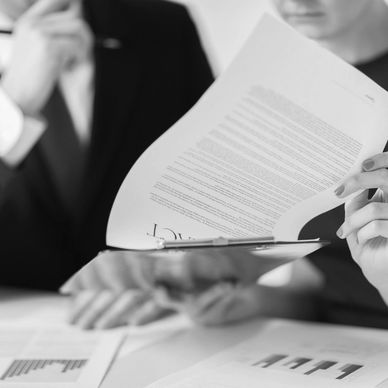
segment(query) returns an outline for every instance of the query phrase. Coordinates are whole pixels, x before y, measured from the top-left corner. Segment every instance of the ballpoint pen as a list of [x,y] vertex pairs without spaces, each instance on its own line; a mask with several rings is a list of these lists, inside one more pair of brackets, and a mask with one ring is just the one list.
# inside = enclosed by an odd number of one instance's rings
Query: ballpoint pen
[[288,245],[316,243],[319,242],[324,243],[320,239],[288,241],[278,240],[271,236],[264,237],[233,238],[218,237],[214,239],[180,240],[173,241],[159,240],[158,243],[158,249],[174,249],[197,248],[202,248],[231,247],[236,247],[240,246],[247,247],[264,247],[276,245]]
[[[95,39],[95,46],[113,50],[118,49],[119,49],[123,46],[123,42],[119,39],[114,37],[104,36],[96,36]],[[10,29],[0,29],[0,35],[12,35],[14,30]]]

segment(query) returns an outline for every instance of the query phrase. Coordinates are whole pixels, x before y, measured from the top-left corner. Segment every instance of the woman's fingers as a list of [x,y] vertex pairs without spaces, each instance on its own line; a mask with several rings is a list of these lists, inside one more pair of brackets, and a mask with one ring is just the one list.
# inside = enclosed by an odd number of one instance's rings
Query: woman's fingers
[[380,237],[388,238],[388,220],[376,220],[369,223],[359,230],[357,234],[358,240],[360,245],[364,245],[366,243],[370,240],[375,238]]
[[362,172],[358,174],[352,176],[346,180],[335,190],[335,194],[340,198],[344,198],[348,196],[361,190],[365,190],[379,188],[388,193],[388,170],[384,168],[368,172]]
[[379,220],[383,220],[388,219],[388,204],[379,202],[370,202],[365,206],[351,214],[346,217],[345,221],[338,231],[337,233],[338,237],[344,239],[373,221]]
[[378,169],[387,168],[388,168],[388,153],[384,152],[386,153],[381,153],[374,156],[364,161],[362,165],[364,171],[373,171]]

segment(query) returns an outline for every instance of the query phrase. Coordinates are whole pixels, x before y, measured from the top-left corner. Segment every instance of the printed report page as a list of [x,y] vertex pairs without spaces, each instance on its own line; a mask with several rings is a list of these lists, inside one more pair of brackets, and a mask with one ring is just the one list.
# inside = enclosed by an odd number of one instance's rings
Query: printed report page
[[388,99],[386,92],[356,69],[270,16],[265,16],[231,66],[215,83],[192,110],[153,144],[141,157],[129,173],[120,190],[112,210],[107,233],[107,245],[128,249],[140,249],[155,248],[158,238],[169,239],[264,236],[273,235],[278,239],[295,240],[305,223],[316,216],[342,203],[333,193],[339,182],[359,169],[362,161],[383,149],[387,141]]

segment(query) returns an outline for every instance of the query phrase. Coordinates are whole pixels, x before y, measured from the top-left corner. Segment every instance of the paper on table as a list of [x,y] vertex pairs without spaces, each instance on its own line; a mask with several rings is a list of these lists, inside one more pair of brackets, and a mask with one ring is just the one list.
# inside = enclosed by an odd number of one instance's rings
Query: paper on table
[[0,324],[0,388],[25,388],[35,386],[42,388],[98,388],[114,358],[123,339],[122,334],[113,332],[109,333],[85,332],[74,329],[66,329],[53,326],[40,329],[34,326]]
[[151,384],[148,388],[241,388],[255,388],[259,385],[268,388],[300,387],[329,388],[339,387],[368,388],[376,387],[388,378],[387,364],[388,360],[388,332],[380,330],[363,329],[335,326],[278,321],[269,324],[266,329],[244,343],[220,353],[188,369]]
[[354,68],[267,15],[262,20],[233,64],[214,84],[191,111],[152,145],[141,157],[129,173],[120,190],[112,210],[107,232],[107,245],[129,249],[155,248],[156,237],[168,239],[256,236],[274,235],[278,239],[295,240],[304,224],[316,216],[342,203],[333,193],[334,188],[343,178],[359,169],[362,161],[373,154],[381,152],[387,140],[388,98],[385,91]]

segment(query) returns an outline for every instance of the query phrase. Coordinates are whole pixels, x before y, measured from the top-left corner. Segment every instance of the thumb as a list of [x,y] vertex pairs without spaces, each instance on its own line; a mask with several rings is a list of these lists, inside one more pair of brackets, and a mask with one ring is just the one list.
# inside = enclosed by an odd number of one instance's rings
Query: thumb
[[[349,217],[357,211],[365,206],[368,202],[368,190],[364,190],[359,194],[354,197],[350,200],[345,203],[345,219]],[[358,240],[357,235],[358,234],[354,233],[347,237],[348,244],[351,251],[355,251],[357,249],[358,245]]]

